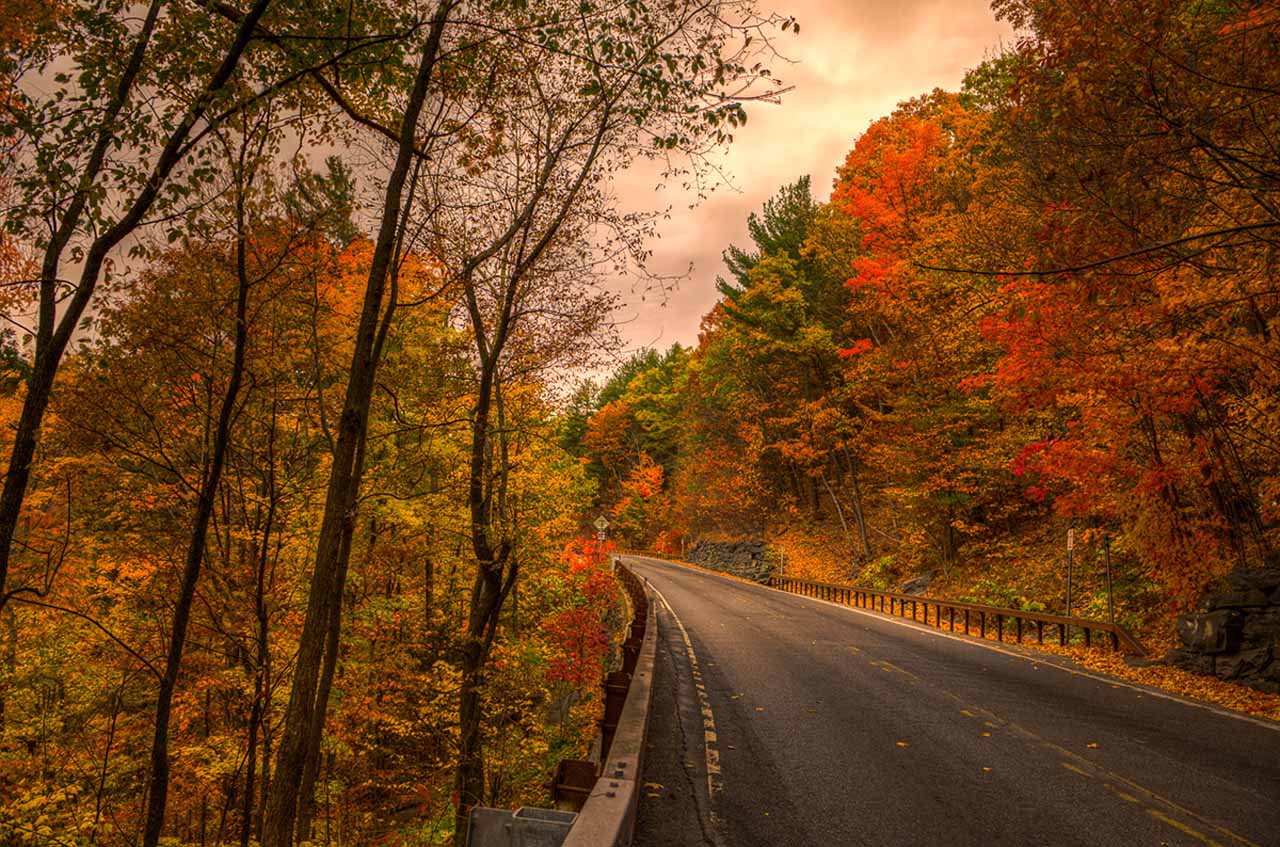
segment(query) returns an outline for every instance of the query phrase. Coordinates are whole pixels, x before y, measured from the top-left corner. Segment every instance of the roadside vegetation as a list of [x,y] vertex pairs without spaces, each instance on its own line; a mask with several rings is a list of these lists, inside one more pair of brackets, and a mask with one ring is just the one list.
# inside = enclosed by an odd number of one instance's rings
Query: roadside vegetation
[[1074,534],[1072,613],[1106,619],[1109,558],[1117,618],[1159,654],[1173,642],[1173,621],[1231,570],[1280,565],[1280,345],[1280,295],[1276,291],[1280,179],[1274,168],[1280,83],[1276,9],[1251,4],[1002,2],[993,4],[1022,34],[1017,42],[969,72],[959,92],[926,92],[870,125],[836,167],[830,200],[817,202],[807,178],[785,186],[748,221],[751,243],[727,247],[719,303],[705,316],[696,346],[641,352],[601,385],[583,386],[567,447],[583,458],[626,542],[679,555],[694,539],[764,539],[796,575],[889,589],[931,573],[930,594],[1058,614],[1066,610],[1068,532]]
[[707,156],[730,141],[751,100],[776,97],[769,43],[795,23],[742,0],[705,4],[544,0],[101,2],[18,0],[0,14],[0,557],[0,842],[7,845],[464,844],[470,808],[544,803],[557,759],[584,757],[599,714],[599,686],[622,621],[617,587],[593,544],[577,540],[589,523],[596,484],[558,441],[563,383],[615,343],[606,281],[641,270],[655,213],[619,206],[613,177],[640,162],[665,181],[708,179]]

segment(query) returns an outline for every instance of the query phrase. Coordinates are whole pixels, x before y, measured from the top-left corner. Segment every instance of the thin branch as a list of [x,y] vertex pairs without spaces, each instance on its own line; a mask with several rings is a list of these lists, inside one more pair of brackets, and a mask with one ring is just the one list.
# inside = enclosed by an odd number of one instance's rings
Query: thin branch
[[144,657],[94,618],[87,614],[74,609],[22,596],[26,592],[34,593],[35,589],[21,588],[10,592],[5,597],[6,602],[10,600],[28,605],[45,608],[71,615],[89,623],[100,631],[109,639],[120,647],[145,666],[159,680],[163,676],[152,662]]

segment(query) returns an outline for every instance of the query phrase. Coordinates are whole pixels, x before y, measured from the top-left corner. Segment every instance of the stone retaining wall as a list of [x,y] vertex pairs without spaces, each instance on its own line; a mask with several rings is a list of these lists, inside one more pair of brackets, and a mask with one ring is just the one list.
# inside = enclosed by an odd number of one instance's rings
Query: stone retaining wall
[[709,569],[729,573],[762,583],[768,579],[772,566],[766,561],[765,544],[761,541],[718,542],[700,540],[694,543],[686,552],[686,557],[689,562]]
[[1226,589],[1206,596],[1198,613],[1179,617],[1176,630],[1185,647],[1170,651],[1164,659],[1171,664],[1192,671],[1240,683],[1265,692],[1280,693],[1280,567],[1234,571],[1226,577]]

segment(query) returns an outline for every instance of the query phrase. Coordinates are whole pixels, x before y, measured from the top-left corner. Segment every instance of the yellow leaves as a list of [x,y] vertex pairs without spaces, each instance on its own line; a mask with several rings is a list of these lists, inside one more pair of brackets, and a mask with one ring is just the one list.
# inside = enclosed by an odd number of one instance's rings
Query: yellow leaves
[[900,748],[905,748],[909,747],[909,742],[905,741],[898,741],[894,744]]

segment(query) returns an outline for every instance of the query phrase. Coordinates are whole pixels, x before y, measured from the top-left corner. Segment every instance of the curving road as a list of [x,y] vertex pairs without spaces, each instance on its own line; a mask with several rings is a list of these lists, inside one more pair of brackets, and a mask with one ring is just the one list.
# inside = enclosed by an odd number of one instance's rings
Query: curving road
[[625,557],[658,593],[660,643],[636,837],[638,847],[786,845],[1081,845],[1280,846],[1280,725],[1256,720],[1044,662],[1043,657],[951,636],[893,619],[758,587],[652,559]]

